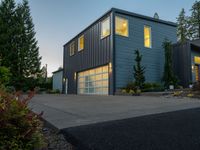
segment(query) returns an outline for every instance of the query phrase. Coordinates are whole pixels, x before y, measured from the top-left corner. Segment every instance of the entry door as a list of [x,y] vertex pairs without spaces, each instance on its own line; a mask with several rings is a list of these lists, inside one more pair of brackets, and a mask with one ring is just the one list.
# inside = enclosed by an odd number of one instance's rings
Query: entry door
[[199,65],[195,65],[195,77],[196,81],[199,81],[200,77],[199,79],[199,72],[200,74],[199,69]]

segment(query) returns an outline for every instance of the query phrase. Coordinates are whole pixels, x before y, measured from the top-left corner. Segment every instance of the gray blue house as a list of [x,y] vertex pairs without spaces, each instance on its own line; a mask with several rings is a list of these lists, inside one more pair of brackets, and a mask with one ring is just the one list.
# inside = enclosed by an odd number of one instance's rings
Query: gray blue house
[[155,18],[145,16],[122,10],[113,8],[102,16],[64,45],[63,76],[63,92],[71,94],[91,94],[110,95],[114,95],[118,89],[125,87],[129,82],[133,81],[133,68],[135,55],[134,52],[138,48],[143,56],[142,65],[146,68],[145,72],[146,82],[160,82],[163,74],[164,58],[164,50],[162,47],[163,40],[167,38],[175,44],[177,40],[176,33],[176,24],[171,22],[166,21]]

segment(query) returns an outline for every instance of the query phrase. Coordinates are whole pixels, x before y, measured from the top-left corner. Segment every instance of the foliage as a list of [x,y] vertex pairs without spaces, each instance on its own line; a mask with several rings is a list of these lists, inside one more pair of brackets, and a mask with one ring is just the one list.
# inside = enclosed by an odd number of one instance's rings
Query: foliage
[[127,93],[129,93],[130,90],[134,90],[135,91],[137,87],[136,88],[135,82],[130,82],[130,84],[129,82],[125,88]]
[[200,91],[200,82],[195,82],[197,83],[194,83],[192,88],[194,92],[195,91]]
[[39,121],[40,115],[35,114],[31,111],[29,110],[28,105],[29,100],[33,97],[33,93],[30,93],[27,98],[22,98],[22,97],[19,92],[14,95],[12,95],[7,93],[1,89],[0,92],[0,111],[1,115],[0,120],[0,149],[11,150],[30,150],[40,148],[44,145],[44,141],[43,136],[41,130],[41,124],[40,119]]
[[59,89],[55,89],[57,90],[48,90],[47,92],[50,94],[60,94],[61,93]]
[[0,67],[0,84],[7,85],[9,83],[11,74],[9,69],[5,67],[1,66]]
[[167,88],[172,84],[176,86],[178,81],[176,76],[174,75],[172,63],[172,43],[166,39],[163,43],[163,47],[165,51],[165,59],[164,70],[163,79],[162,79],[164,83],[164,86]]
[[14,0],[2,0],[0,3],[0,53],[1,65],[11,69],[10,70],[12,75],[12,82],[11,84],[17,88],[23,88],[23,84],[20,83],[25,83],[26,78],[37,78],[37,76],[40,72],[40,64],[41,58],[39,55],[39,50],[35,36],[34,26],[32,20],[27,0],[23,0],[21,4],[16,5]]
[[177,32],[178,40],[181,42],[185,42],[188,38],[188,17],[185,16],[185,11],[183,7],[180,13],[178,18],[177,19],[177,25],[178,23]]
[[145,67],[141,66],[142,56],[142,54],[141,56],[139,50],[135,50],[135,56],[136,54],[135,60],[136,64],[134,66],[134,72],[135,86],[137,86],[139,88],[143,88],[143,87],[145,80],[144,74],[145,72]]
[[164,88],[161,84],[157,83],[145,83],[144,86],[145,87],[141,90],[144,92],[153,92],[164,91]]
[[190,39],[200,39],[200,1],[195,1],[195,2],[192,7],[191,12],[191,17],[189,19],[189,26],[190,24],[189,28],[189,31]]

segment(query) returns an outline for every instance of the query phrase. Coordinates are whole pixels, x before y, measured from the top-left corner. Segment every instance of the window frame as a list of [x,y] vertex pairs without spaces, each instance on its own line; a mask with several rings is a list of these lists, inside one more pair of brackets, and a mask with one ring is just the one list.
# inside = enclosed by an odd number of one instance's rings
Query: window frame
[[[101,39],[103,39],[109,36],[110,36],[111,32],[111,20],[109,15],[108,17],[107,17],[101,21]],[[103,23],[105,23],[108,19],[109,21],[109,34],[105,36],[103,36]]]
[[[115,34],[123,37],[127,37],[128,39],[129,35],[129,20],[127,18],[119,16],[115,16],[115,27],[114,31],[115,29]],[[121,20],[126,20],[127,22],[127,36],[123,35],[120,34],[116,32],[116,28],[117,24],[116,22],[116,18],[123,19]]]
[[[85,44],[85,38],[84,34],[82,35],[78,38],[78,52],[84,50]],[[83,48],[80,48],[80,39],[83,38]]]
[[[143,31],[144,41],[144,47],[147,48],[152,49],[152,27],[148,25],[144,25]],[[149,28],[150,30],[150,47],[147,47],[145,44],[145,28]]]
[[[74,41],[70,43],[70,56],[76,55],[75,54],[75,41]],[[72,51],[72,44],[73,46],[73,54]]]

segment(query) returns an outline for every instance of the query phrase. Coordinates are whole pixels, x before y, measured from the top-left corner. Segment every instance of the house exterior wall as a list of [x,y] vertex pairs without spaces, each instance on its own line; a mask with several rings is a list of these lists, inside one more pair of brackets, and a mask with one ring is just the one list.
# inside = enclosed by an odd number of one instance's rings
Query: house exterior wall
[[173,45],[173,52],[172,50],[173,57],[173,70],[175,74],[178,78],[179,82],[179,84],[185,87],[188,87],[189,84],[192,79],[191,68],[191,47],[189,42],[184,42],[186,43],[178,43]]
[[[156,22],[150,21],[144,19],[126,15],[121,15],[123,14],[116,13],[115,16],[119,16],[128,19],[129,27],[129,37],[125,37],[117,35],[115,35],[115,49],[114,47],[115,53],[115,84],[116,90],[126,86],[128,82],[134,81],[133,80],[133,68],[135,56],[134,52],[137,48],[143,56],[142,61],[142,65],[145,66],[145,74],[146,82],[161,82],[162,74],[163,76],[164,58],[164,50],[162,47],[163,42],[165,38],[166,38],[175,43],[177,38],[176,35],[176,27]],[[144,45],[144,26],[146,25],[151,27],[152,37],[152,48],[145,48]]]
[[[112,22],[112,17],[111,13],[108,13],[97,22],[88,28],[88,29],[81,33],[72,40],[65,45],[64,46],[64,65],[63,63],[64,69],[64,78],[68,79],[68,94],[77,94],[77,76],[78,72],[79,72],[94,68],[108,64],[112,61],[112,29],[110,36],[104,37],[106,38],[101,39],[101,21],[102,21],[108,17],[110,17],[110,21]],[[78,52],[78,38],[82,35],[84,35],[84,48],[83,50]],[[69,51],[70,44],[73,40],[75,43],[75,55],[71,56],[69,55],[70,49]],[[110,80],[109,85],[112,85],[112,73],[109,74],[109,78]],[[112,94],[112,90],[111,87],[113,86],[108,86],[110,87],[109,94]],[[64,89],[62,90],[65,91],[65,84],[63,84]]]
[[62,88],[63,84],[62,86],[63,78],[63,71],[60,71],[53,74],[53,90],[60,90],[58,91],[62,92]]

